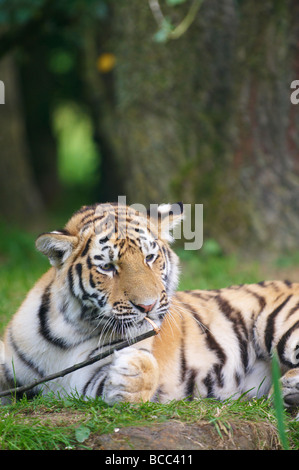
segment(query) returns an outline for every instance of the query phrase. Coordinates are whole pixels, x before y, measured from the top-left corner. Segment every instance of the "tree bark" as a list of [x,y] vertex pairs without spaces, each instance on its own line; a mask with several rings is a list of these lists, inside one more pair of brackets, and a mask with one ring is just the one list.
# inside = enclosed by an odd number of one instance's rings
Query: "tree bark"
[[[114,5],[108,37],[103,41],[100,29],[99,45],[95,44],[93,33],[89,35],[85,53],[88,89],[90,95],[89,100],[95,111],[98,141],[106,144],[102,147],[103,171],[108,177],[103,179],[113,190],[114,198],[121,194],[126,194],[128,203],[137,202],[147,204],[157,202],[164,202],[171,198],[170,184],[184,160],[188,147],[192,149],[193,129],[185,134],[184,128],[188,129],[188,123],[177,115],[177,108],[183,114],[191,99],[190,90],[185,80],[186,74],[184,67],[191,68],[188,59],[185,64],[176,65],[177,60],[181,61],[186,41],[168,45],[155,44],[152,39],[156,26],[147,3],[134,2],[130,4],[120,2]],[[117,64],[112,73],[105,75],[96,70],[96,60],[98,55],[104,51],[115,53]],[[180,93],[175,90],[178,79],[181,87]]]
[[233,153],[231,163],[239,176],[240,194],[247,216],[250,221],[249,234],[262,245],[274,250],[287,250],[298,249],[299,213],[299,141],[295,133],[299,123],[299,108],[291,103],[291,82],[298,76],[299,68],[299,4],[293,1],[275,2],[266,1],[262,3],[256,2],[254,16],[247,4],[243,3],[241,10],[242,20],[240,24],[237,38],[239,58],[236,69],[239,82],[236,88],[236,110],[233,120],[236,131],[232,147]]
[[[298,4],[294,1],[282,2],[278,0],[242,2],[210,0],[203,2],[195,21],[184,35],[177,40],[159,43],[152,40],[157,26],[148,4],[133,1],[114,3],[109,42],[104,46],[116,55],[116,66],[110,76],[110,81],[94,70],[94,90],[98,88],[99,105],[104,111],[98,124],[109,145],[115,170],[119,175],[129,202],[149,203],[181,200],[186,203],[204,203],[204,237],[213,236],[227,250],[258,248],[272,250],[298,249],[299,210],[298,205],[299,140],[296,135],[299,109],[290,103],[290,83],[298,77],[299,61]],[[177,24],[184,16],[190,4],[186,3],[163,12]],[[102,45],[94,50],[100,53]]]

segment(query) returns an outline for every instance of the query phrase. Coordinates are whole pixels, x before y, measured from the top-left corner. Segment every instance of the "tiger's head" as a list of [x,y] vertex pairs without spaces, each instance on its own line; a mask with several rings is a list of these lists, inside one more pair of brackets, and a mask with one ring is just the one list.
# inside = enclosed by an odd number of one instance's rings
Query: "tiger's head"
[[169,303],[178,281],[178,258],[168,245],[171,240],[170,230],[182,220],[183,208],[181,204],[158,206],[155,215],[138,211],[129,206],[106,203],[83,207],[73,215],[63,230],[41,234],[36,241],[36,248],[47,256],[55,270],[54,282],[60,311],[67,312],[70,322],[79,321],[93,329],[97,329],[116,339],[122,338],[148,330],[149,324],[145,320],[146,315],[160,325],[169,307]]

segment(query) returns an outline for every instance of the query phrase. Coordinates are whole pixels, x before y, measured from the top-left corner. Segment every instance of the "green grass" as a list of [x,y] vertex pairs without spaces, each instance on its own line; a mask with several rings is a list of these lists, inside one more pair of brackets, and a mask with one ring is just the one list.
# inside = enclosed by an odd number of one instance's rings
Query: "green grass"
[[280,440],[282,446],[284,450],[288,450],[289,448],[288,438],[286,430],[285,421],[285,413],[284,409],[282,396],[280,382],[280,370],[278,357],[276,351],[272,358],[272,370],[273,392],[273,401],[277,423],[277,427]]
[[35,250],[35,235],[12,228],[0,222],[0,336],[4,327],[19,306],[29,290],[42,273],[46,271],[49,265],[48,260]]
[[[8,406],[0,406],[0,449],[34,449],[38,450],[92,448],[92,436],[112,432],[117,428],[133,425],[160,422],[174,419],[190,423],[201,420],[212,423],[220,437],[234,420],[244,420],[252,422],[269,422],[278,427],[277,435],[281,438],[282,448],[299,449],[299,423],[293,420],[291,415],[282,409],[279,416],[269,400],[263,399],[249,401],[233,400],[222,403],[209,399],[173,402],[169,404],[147,403],[136,405],[124,403],[109,407],[100,399],[85,401],[75,396],[65,398],[49,397],[38,397],[32,401],[23,400]],[[0,334],[32,285],[49,266],[48,261],[35,250],[34,243],[36,233],[27,233],[0,223]],[[213,242],[207,249],[200,250],[198,254],[177,249],[182,263],[181,289],[208,288],[218,288],[230,285],[261,280],[261,270],[258,262],[241,262],[236,256],[224,256]],[[284,257],[283,266],[294,266]]]
[[273,410],[268,400],[262,399],[247,402],[228,400],[220,404],[217,400],[207,399],[188,401],[174,401],[166,405],[155,403],[144,403],[140,404],[120,403],[109,407],[101,398],[86,400],[74,396],[66,398],[61,398],[50,395],[46,397],[38,397],[31,402],[24,398],[14,404],[0,408],[0,449],[19,450],[23,449],[42,450],[92,448],[92,437],[108,433],[112,433],[117,429],[129,426],[144,425],[151,423],[161,423],[171,420],[178,420],[186,423],[205,422],[212,423],[221,438],[223,429],[230,429],[232,422],[250,421],[255,423],[263,421],[275,425],[275,418]]
[[179,287],[180,290],[195,289],[216,289],[235,284],[240,284],[257,282],[261,280],[261,274],[257,262],[240,263],[240,259],[236,256],[210,255],[203,250],[196,253],[189,251],[185,251],[182,249],[176,249],[177,253],[180,259],[181,273]]

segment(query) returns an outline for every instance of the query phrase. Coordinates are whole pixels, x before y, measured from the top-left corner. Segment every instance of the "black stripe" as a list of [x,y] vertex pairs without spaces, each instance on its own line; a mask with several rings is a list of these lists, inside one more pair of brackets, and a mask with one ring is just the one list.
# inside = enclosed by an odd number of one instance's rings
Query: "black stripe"
[[242,316],[241,312],[232,307],[227,300],[220,295],[216,295],[215,299],[221,311],[225,316],[232,324],[234,332],[239,343],[239,349],[241,356],[242,363],[245,371],[246,371],[249,362],[248,351],[248,337],[249,337],[247,329]]
[[69,286],[70,290],[74,297],[77,297],[75,292],[74,289],[74,282],[72,270],[73,266],[72,264],[68,270],[68,274],[67,272]]
[[[88,218],[93,216],[95,212],[95,207],[91,206],[86,206],[85,208],[81,208],[83,209],[78,211],[74,214],[82,213],[82,217],[80,221],[80,224],[83,225]],[[83,217],[83,214],[84,212],[89,212],[84,215]]]
[[[278,343],[277,346],[277,351],[280,361],[284,364],[291,368],[298,366],[298,364],[292,362],[285,358],[284,355],[285,346],[287,341],[293,332],[297,329],[299,329],[299,321],[297,321],[282,337]],[[299,339],[298,342],[296,346],[299,346]],[[297,356],[299,352],[299,351],[298,351]]]
[[93,279],[92,274],[90,271],[89,278],[89,282],[91,287],[94,288],[96,287],[96,285]]
[[106,236],[104,238],[100,239],[99,238],[99,243],[102,244],[106,243],[107,242],[108,242],[110,237],[112,233],[111,231],[109,234],[110,236]]
[[249,288],[244,287],[244,290],[249,294],[256,298],[258,300],[261,312],[263,310],[266,304],[266,301],[264,297],[260,295],[253,291]]
[[215,398],[213,384],[214,386],[214,381],[212,380],[211,373],[208,373],[203,382],[207,389],[207,393],[206,397],[209,398]]
[[208,349],[211,350],[215,353],[219,363],[213,365],[215,376],[216,374],[217,382],[219,387],[223,387],[224,384],[223,379],[222,369],[227,360],[227,357],[224,351],[217,341],[208,328],[206,328],[198,314],[192,306],[185,302],[184,303],[185,307],[189,310],[197,321],[196,322],[201,331],[201,334],[203,334],[202,328],[204,328],[204,334]]
[[185,352],[185,344],[184,340],[185,334],[185,330],[183,321],[183,317],[181,326],[182,330],[181,343],[180,350],[181,376],[181,383],[183,383],[185,379],[187,370],[187,366]]
[[83,286],[82,273],[82,265],[81,263],[77,263],[75,266],[76,272],[78,276],[79,280],[79,285],[83,295],[83,299],[86,298],[90,297],[90,295],[85,289],[84,284]]
[[241,378],[239,374],[236,372],[235,373],[235,379],[237,386],[239,386],[241,382]]
[[40,326],[39,329],[40,334],[49,342],[54,345],[59,347],[62,349],[67,349],[68,345],[66,343],[63,339],[58,337],[54,337],[51,332],[48,322],[48,315],[50,303],[50,293],[51,283],[45,290],[42,296],[41,303],[38,314]]
[[106,218],[105,214],[101,214],[103,215],[98,215],[96,216],[95,214],[92,220],[92,222],[95,226],[96,222],[99,222],[97,221],[102,220],[105,216]]
[[183,339],[182,342],[180,352],[180,358],[181,368],[180,366],[181,372],[181,377],[180,379],[182,384],[185,380],[186,372],[187,372],[186,359],[184,349]]
[[15,342],[12,333],[11,329],[10,328],[9,335],[9,340],[15,352],[21,361],[36,374],[40,377],[44,377],[45,373],[39,369],[37,365],[32,361],[32,359],[27,357],[24,352],[20,350],[20,349]]
[[82,250],[81,257],[84,257],[87,253],[89,249],[91,241],[91,239],[90,237],[87,241],[83,251]]
[[202,332],[202,328],[205,328],[204,329],[205,338],[209,349],[215,352],[221,366],[225,364],[227,359],[226,355],[224,351],[215,338],[209,329],[205,327],[198,314],[192,307],[185,303],[185,306],[190,310],[193,315],[197,320],[203,327],[199,325],[198,326],[201,330],[201,334]]
[[286,318],[286,320],[289,319],[290,316],[297,312],[298,312],[299,308],[299,302],[297,302],[295,306],[290,310]]
[[214,390],[215,382],[216,380],[217,382],[217,386],[221,388],[224,386],[224,378],[222,372],[222,366],[219,364],[214,364],[212,369],[207,375],[203,381],[203,382],[207,389],[207,397],[212,398],[216,398],[216,395]]
[[278,314],[283,308],[285,306],[292,296],[293,295],[289,295],[268,317],[267,324],[265,330],[265,345],[268,352],[269,354],[271,350],[274,333],[275,327],[275,321],[276,317]]
[[192,370],[189,370],[188,377],[186,384],[185,391],[185,396],[190,399],[192,399],[194,396],[195,382],[197,373],[194,369],[190,369]]
[[[65,350],[71,347],[75,347],[78,345],[90,340],[90,338],[97,336],[97,333],[89,335],[75,343],[71,343],[61,337],[54,336],[50,328],[48,315],[51,302],[51,293],[50,291],[52,283],[45,290],[42,296],[41,300],[41,304],[39,308],[38,314],[39,322],[39,332],[48,342]],[[23,361],[27,363],[27,365],[34,369],[35,367],[35,372],[43,377],[44,372],[37,368],[34,362],[24,356],[22,358],[20,351],[20,356]],[[71,319],[66,316],[65,312],[63,312],[62,317],[67,323],[73,325]],[[61,311],[58,313],[62,313]]]
[[204,291],[200,292],[196,291],[183,291],[195,298],[200,299],[206,301],[207,301],[214,297],[209,293],[212,291]]
[[78,224],[81,230],[85,230],[86,227],[91,225],[92,223],[94,226],[95,221],[97,221],[103,219],[106,215],[104,214],[96,215],[96,206],[90,206],[89,209],[88,213],[87,213],[83,216]]
[[[92,271],[93,266],[91,262],[90,256],[88,256],[87,259],[87,267],[89,271],[89,283],[92,288],[96,288],[96,283],[94,281]],[[98,282],[99,284],[101,283],[99,282]]]
[[162,246],[162,251],[163,253],[166,266],[166,272],[168,269],[168,259],[167,252],[165,246]]
[[101,308],[105,306],[107,302],[107,296],[106,294],[102,294],[102,297],[101,298],[97,296],[97,302],[99,306],[100,308],[101,306]]
[[[82,393],[84,396],[88,395],[88,389],[89,387],[91,389],[90,394],[92,393],[92,389],[94,386],[97,380],[100,376],[101,374],[105,373],[105,372],[109,366],[104,366],[100,367],[94,371],[93,372],[90,378],[86,383],[83,388]],[[104,375],[103,379],[106,380],[106,375]],[[100,382],[99,387],[101,384]]]
[[68,235],[68,236],[72,234],[67,230],[65,229],[60,229],[56,230],[56,231],[64,235]]
[[222,365],[220,364],[214,364],[213,368],[214,370],[215,375],[217,380],[217,384],[219,387],[223,387],[224,385],[224,379],[222,371]]
[[98,396],[102,397],[103,393],[104,386],[107,378],[107,376],[105,376],[101,381],[98,386],[96,393],[96,396]]
[[93,228],[94,224],[92,219],[90,222],[86,222],[80,229],[81,234],[82,234],[86,231],[92,226]]
[[[4,375],[7,383],[7,387],[14,388],[18,388],[25,385],[25,384],[21,382],[15,377],[14,372],[7,368],[7,365],[4,365]],[[13,394],[13,397],[17,400],[19,400],[25,396],[30,400],[32,399],[39,394],[39,388],[35,387],[34,389],[29,390],[25,392],[17,392]]]

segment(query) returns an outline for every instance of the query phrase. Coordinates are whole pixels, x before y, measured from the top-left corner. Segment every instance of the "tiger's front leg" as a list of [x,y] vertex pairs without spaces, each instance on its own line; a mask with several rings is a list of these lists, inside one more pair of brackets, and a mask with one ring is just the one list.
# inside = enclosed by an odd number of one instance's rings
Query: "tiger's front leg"
[[102,393],[103,399],[110,404],[121,401],[134,402],[147,401],[152,398],[158,386],[159,372],[157,361],[151,353],[146,350],[129,347],[119,352],[115,352],[113,360],[108,371]]

